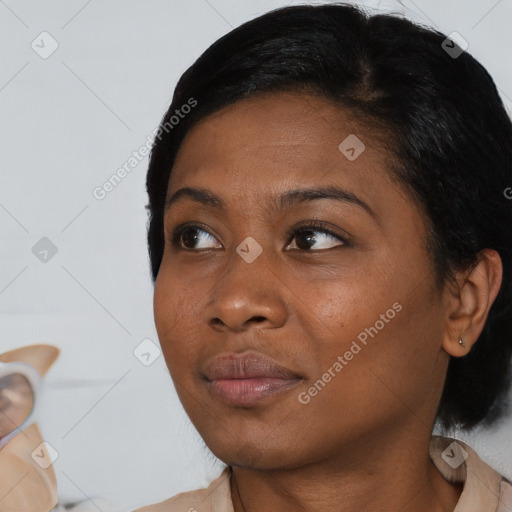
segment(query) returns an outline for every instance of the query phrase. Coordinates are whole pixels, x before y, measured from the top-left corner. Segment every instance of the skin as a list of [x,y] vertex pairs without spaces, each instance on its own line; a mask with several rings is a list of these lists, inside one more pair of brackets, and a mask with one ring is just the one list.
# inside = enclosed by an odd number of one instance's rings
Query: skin
[[[226,204],[224,211],[186,198],[176,202],[165,214],[166,246],[155,286],[154,309],[156,326],[166,362],[184,408],[211,451],[234,470],[231,490],[235,511],[277,510],[357,512],[364,511],[452,511],[460,496],[461,486],[448,483],[429,459],[428,448],[449,359],[465,355],[479,336],[502,281],[501,262],[497,253],[487,249],[475,269],[457,274],[455,283],[436,289],[432,264],[427,253],[425,219],[417,204],[391,176],[387,166],[388,156],[373,133],[348,112],[326,101],[306,94],[273,93],[240,101],[202,120],[185,137],[170,178],[168,196],[182,187],[201,187],[219,195]],[[303,377],[290,390],[245,408],[226,405],[212,396],[200,374],[205,363],[216,356],[250,351],[265,354]],[[357,205],[321,198],[276,211],[268,206],[273,197],[292,188],[307,188],[320,185],[337,185],[355,194],[372,209],[374,216]],[[320,392],[304,405],[298,400],[349,348],[363,330],[374,325],[397,302],[403,307]],[[288,230],[315,218],[343,237],[343,230],[352,235],[349,245],[320,232],[286,235]],[[367,147],[354,161],[349,161],[337,147],[350,134],[355,134]],[[182,248],[170,244],[171,233],[181,223],[195,221],[206,225],[207,231],[194,231],[180,240]],[[238,255],[236,247],[250,235],[264,251],[250,264]],[[315,237],[308,246],[306,235]],[[461,335],[466,347],[458,344]]]

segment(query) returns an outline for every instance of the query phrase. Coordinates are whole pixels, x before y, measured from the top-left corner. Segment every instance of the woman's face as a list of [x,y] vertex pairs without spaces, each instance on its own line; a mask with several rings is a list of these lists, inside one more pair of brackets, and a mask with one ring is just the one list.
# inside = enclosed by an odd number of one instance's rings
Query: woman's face
[[[183,406],[209,448],[225,463],[264,468],[290,468],[350,453],[381,439],[384,432],[420,430],[429,438],[449,358],[441,347],[445,329],[443,299],[436,291],[433,270],[426,249],[426,229],[420,209],[386,171],[386,154],[368,128],[329,102],[308,95],[282,93],[240,101],[203,120],[188,133],[179,152],[168,186],[168,199],[182,188],[202,189],[203,195],[182,193],[166,210],[164,225],[166,245],[155,287],[154,304],[156,327],[167,364]],[[173,231],[187,222],[192,224],[171,242]],[[327,194],[305,191],[331,188]]]

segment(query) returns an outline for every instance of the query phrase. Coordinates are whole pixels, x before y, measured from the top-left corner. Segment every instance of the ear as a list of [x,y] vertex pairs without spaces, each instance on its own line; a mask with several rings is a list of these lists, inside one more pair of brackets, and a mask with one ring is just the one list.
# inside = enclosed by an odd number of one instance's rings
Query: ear
[[[456,283],[449,283],[445,289],[446,313],[446,328],[444,332],[442,345],[445,351],[455,357],[462,357],[468,353],[482,332],[491,307],[501,287],[503,270],[501,258],[495,250],[485,249],[479,253],[477,263],[468,269],[457,272],[455,276]],[[459,343],[459,338],[463,338],[464,346]]]
[[38,344],[40,345],[34,345],[26,346],[6,352],[0,355],[0,361],[7,362],[18,361],[28,363],[35,367],[42,378],[58,357],[60,350],[56,347],[49,345]]

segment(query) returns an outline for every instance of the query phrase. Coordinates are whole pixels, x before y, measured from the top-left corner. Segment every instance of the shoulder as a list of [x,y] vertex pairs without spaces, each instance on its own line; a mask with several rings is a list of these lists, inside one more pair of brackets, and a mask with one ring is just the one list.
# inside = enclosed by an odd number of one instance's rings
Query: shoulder
[[454,512],[510,512],[512,508],[512,483],[488,464],[482,460],[478,454],[468,445],[460,440],[439,436],[433,436],[430,445],[430,456],[437,467],[447,481],[456,482],[464,482],[463,490],[456,508]]
[[226,467],[218,478],[212,481],[207,488],[180,493],[164,501],[134,510],[133,512],[208,512],[214,511],[217,512],[233,512],[233,509],[230,490],[230,477],[231,467]]

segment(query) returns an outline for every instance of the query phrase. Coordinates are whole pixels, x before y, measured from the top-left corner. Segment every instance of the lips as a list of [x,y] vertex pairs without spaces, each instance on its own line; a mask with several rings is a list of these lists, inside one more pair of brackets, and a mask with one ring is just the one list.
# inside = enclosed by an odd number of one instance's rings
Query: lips
[[251,353],[219,357],[210,362],[205,369],[204,374],[208,380],[239,379],[265,378],[288,379],[294,379],[300,376],[268,357],[258,354]]
[[274,360],[261,354],[247,353],[219,357],[209,362],[204,369],[203,375],[207,383],[207,387],[214,397],[229,405],[240,406],[251,406],[267,398],[285,392],[296,385],[302,378],[299,374],[279,364]]

